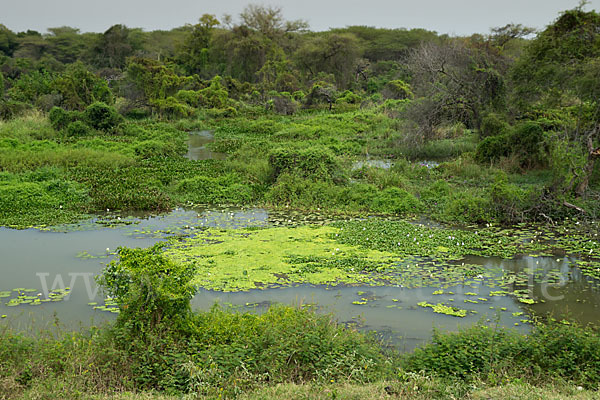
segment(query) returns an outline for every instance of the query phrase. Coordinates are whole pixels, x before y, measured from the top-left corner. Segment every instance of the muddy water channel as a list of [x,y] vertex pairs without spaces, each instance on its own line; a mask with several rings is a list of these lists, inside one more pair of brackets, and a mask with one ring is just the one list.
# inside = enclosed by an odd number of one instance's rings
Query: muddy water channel
[[[534,315],[568,316],[586,323],[599,321],[600,290],[596,282],[583,276],[576,266],[576,260],[565,257],[522,256],[512,259],[473,257],[457,261],[479,266],[478,273],[463,279],[429,279],[425,273],[417,284],[412,279],[411,284],[341,285],[285,284],[240,291],[199,290],[193,301],[194,308],[206,310],[216,302],[238,310],[260,312],[273,303],[307,304],[334,315],[339,321],[367,330],[376,330],[393,345],[408,350],[430,338],[434,327],[446,330],[455,330],[461,325],[470,325],[479,321],[488,321],[526,331]],[[191,236],[205,227],[236,229],[250,226],[265,227],[319,221],[319,217],[294,214],[274,214],[261,209],[177,209],[168,214],[156,216],[103,215],[82,224],[44,230],[37,229],[17,230],[0,228],[0,324],[10,324],[19,329],[39,329],[58,321],[70,329],[115,319],[116,307],[97,288],[94,278],[113,257],[118,246],[146,247],[173,236]],[[421,262],[433,270],[442,267],[434,260],[411,260],[398,270],[415,268]],[[464,316],[448,315],[447,309],[439,308],[440,303],[465,312]],[[538,299],[537,304],[528,304],[529,297]],[[512,294],[516,291],[526,296],[520,298]]]
[[185,156],[187,159],[195,161],[200,160],[217,159],[222,160],[226,158],[228,154],[215,152],[208,148],[208,144],[212,143],[215,139],[213,133],[207,130],[202,131],[190,132],[188,140],[188,151]]

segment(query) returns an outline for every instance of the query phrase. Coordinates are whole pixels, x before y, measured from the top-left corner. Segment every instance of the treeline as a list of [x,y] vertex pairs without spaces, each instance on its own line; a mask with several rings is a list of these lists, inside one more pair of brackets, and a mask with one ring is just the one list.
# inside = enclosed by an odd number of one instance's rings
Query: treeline
[[[82,107],[86,99],[74,102],[68,89],[51,81],[61,77],[80,79],[84,70],[90,71],[109,85],[115,95],[136,102],[143,96],[147,106],[173,96],[181,90],[200,90],[206,88],[215,76],[227,77],[222,83],[233,98],[263,94],[272,91],[292,93],[309,90],[317,82],[326,83],[329,89],[344,90],[349,89],[375,93],[381,90],[386,81],[406,77],[404,62],[411,50],[424,42],[439,42],[445,39],[432,32],[420,29],[380,29],[362,26],[356,26],[324,32],[309,32],[304,21],[284,21],[280,9],[260,6],[248,6],[235,25],[229,20],[219,21],[214,15],[204,14],[197,23],[165,31],[146,32],[116,24],[103,33],[80,33],[78,29],[69,27],[49,28],[47,34],[31,31],[15,33],[0,24],[0,62],[6,96],[9,100],[33,104],[45,109],[55,105],[73,109]],[[87,75],[90,82],[88,89],[93,91],[97,82]],[[186,98],[174,97],[181,105],[189,105]],[[83,88],[69,87],[80,95]],[[172,112],[184,112],[173,107]],[[100,95],[98,100],[108,100]],[[153,83],[158,87],[147,87]],[[5,108],[4,117],[9,116]]]
[[[70,27],[51,28],[47,34],[31,31],[15,33],[0,25],[0,117],[7,119],[34,108],[49,112],[54,106],[69,111],[82,111],[98,101],[110,108],[102,111],[111,118],[115,111],[129,118],[155,117],[165,119],[195,116],[201,110],[213,117],[230,117],[242,113],[274,112],[289,115],[305,109],[343,110],[376,107],[389,117],[398,119],[404,147],[461,134],[466,128],[479,133],[481,139],[474,157],[479,163],[507,162],[509,169],[551,168],[554,181],[547,196],[586,195],[595,173],[594,161],[598,156],[600,65],[600,14],[584,10],[585,3],[563,13],[541,33],[515,23],[492,29],[489,34],[466,37],[451,37],[420,29],[381,29],[359,26],[312,33],[304,21],[286,21],[278,8],[250,5],[240,14],[238,22],[204,14],[196,24],[165,31],[146,32],[116,24],[103,33],[83,33]],[[65,129],[78,118],[63,119]],[[72,126],[74,135],[86,127]]]

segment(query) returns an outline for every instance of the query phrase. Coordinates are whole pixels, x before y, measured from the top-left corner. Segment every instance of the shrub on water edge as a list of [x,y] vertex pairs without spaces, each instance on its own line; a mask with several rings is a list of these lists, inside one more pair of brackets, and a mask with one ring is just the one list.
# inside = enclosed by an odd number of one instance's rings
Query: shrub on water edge
[[191,178],[183,179],[177,184],[176,192],[187,201],[203,204],[233,204],[242,205],[251,203],[254,197],[253,188],[244,182],[240,176],[233,174],[228,174],[218,177],[196,176]]
[[287,205],[291,207],[298,208],[312,209],[316,207],[335,207],[337,196],[339,192],[337,187],[328,182],[320,181],[313,181],[288,173],[284,173],[279,176],[277,180],[268,190],[265,194],[265,201],[269,204],[277,206]]
[[546,382],[556,380],[562,380],[588,388],[597,388],[600,383],[600,334],[592,328],[584,328],[573,324],[550,321],[544,324],[536,324],[529,334],[525,335],[503,328],[495,328],[480,324],[462,330],[458,332],[442,333],[435,331],[432,342],[417,349],[411,354],[405,356],[403,366],[407,371],[422,371],[444,377],[456,377],[467,380],[480,379],[491,384],[497,384],[512,379],[527,379],[534,382]]
[[524,210],[531,206],[528,201],[529,197],[527,192],[513,184],[508,183],[506,175],[499,174],[490,188],[491,204],[493,207],[495,214],[501,222],[511,224],[523,221],[524,217]]
[[343,180],[341,168],[338,161],[328,148],[320,147],[310,147],[303,149],[297,149],[281,148],[272,150],[268,157],[270,166],[273,172],[273,181],[277,180],[278,176],[284,173],[292,173],[304,178],[316,180],[331,181],[339,181]]
[[321,382],[342,379],[358,382],[369,382],[381,377],[385,368],[384,357],[377,343],[363,334],[347,329],[333,321],[331,316],[318,314],[310,309],[274,306],[262,315],[225,311],[215,305],[209,312],[191,313],[190,300],[197,289],[192,284],[195,271],[193,266],[175,264],[162,254],[160,244],[147,249],[118,249],[119,259],[112,262],[105,268],[99,281],[106,291],[115,298],[121,310],[113,332],[117,347],[127,352],[123,362],[130,366],[135,381],[140,388],[203,394],[225,387],[227,395],[239,394],[239,390],[265,383],[317,381]]
[[479,193],[468,191],[460,191],[462,192],[457,192],[450,196],[442,212],[442,218],[452,221],[469,222],[481,223],[491,221],[493,218],[492,210],[489,198],[483,197]]
[[376,212],[398,214],[396,215],[414,214],[422,209],[422,205],[418,199],[415,196],[403,189],[395,187],[390,187],[378,193],[376,197],[372,200],[371,209]]
[[134,149],[136,156],[142,159],[147,159],[155,157],[172,157],[179,156],[181,152],[180,148],[171,142],[167,142],[159,140],[152,139],[138,142],[135,146]]

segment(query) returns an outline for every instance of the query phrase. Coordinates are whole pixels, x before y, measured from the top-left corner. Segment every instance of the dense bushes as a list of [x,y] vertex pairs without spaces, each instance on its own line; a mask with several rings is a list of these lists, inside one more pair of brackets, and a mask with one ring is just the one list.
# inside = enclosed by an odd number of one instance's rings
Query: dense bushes
[[254,198],[253,188],[245,182],[240,176],[233,174],[228,174],[216,178],[204,176],[195,176],[191,178],[184,179],[179,182],[176,189],[177,193],[188,201],[203,204],[233,204],[242,205],[251,203]]
[[304,178],[308,179],[330,181],[335,181],[339,182],[342,178],[340,166],[335,157],[328,149],[321,147],[311,147],[304,149],[295,149],[281,148],[273,150],[269,155],[269,164],[273,171],[273,179],[276,180],[282,173],[292,173]]
[[584,387],[597,388],[600,383],[600,335],[592,329],[554,322],[536,325],[530,334],[522,335],[506,329],[477,325],[457,333],[441,333],[435,330],[432,343],[424,346],[406,357],[404,368],[409,371],[423,371],[441,376],[471,380],[480,378],[492,384],[498,384],[507,380],[528,378],[535,382],[542,382],[555,379],[562,379]]
[[[543,156],[545,152],[543,148],[544,133],[540,125],[534,121],[526,121],[516,126],[509,132],[487,137],[477,146],[476,157],[478,161],[483,162],[498,160],[503,157],[507,157],[513,155],[520,161],[521,165],[529,167],[544,163]],[[487,127],[493,132],[497,127]],[[498,130],[502,132],[504,128]]]
[[51,123],[54,129],[58,131],[66,128],[68,136],[80,136],[90,133],[92,128],[106,133],[112,133],[118,124],[122,122],[123,118],[113,107],[101,102],[94,102],[87,107],[83,112],[75,111],[69,111],[59,107],[54,107],[50,110],[49,117]]

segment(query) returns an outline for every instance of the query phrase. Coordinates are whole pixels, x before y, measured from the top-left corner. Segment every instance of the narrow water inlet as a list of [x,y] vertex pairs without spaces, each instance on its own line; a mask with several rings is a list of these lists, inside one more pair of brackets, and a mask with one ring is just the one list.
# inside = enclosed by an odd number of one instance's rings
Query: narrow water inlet
[[188,151],[184,157],[192,161],[207,160],[212,159],[223,160],[227,158],[227,154],[218,152],[215,152],[208,148],[208,144],[209,144],[215,141],[214,133],[208,130],[198,131],[190,132],[187,143],[188,145]]

